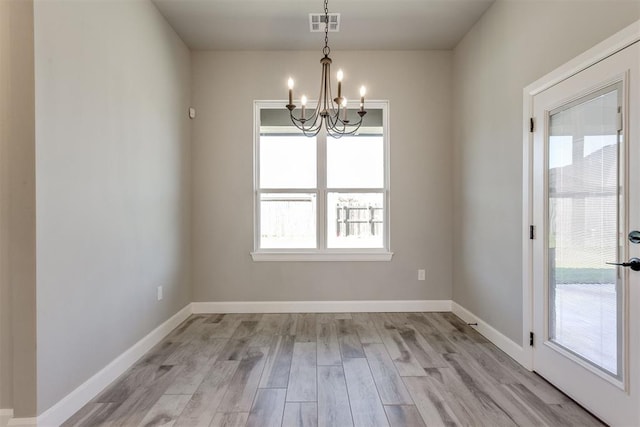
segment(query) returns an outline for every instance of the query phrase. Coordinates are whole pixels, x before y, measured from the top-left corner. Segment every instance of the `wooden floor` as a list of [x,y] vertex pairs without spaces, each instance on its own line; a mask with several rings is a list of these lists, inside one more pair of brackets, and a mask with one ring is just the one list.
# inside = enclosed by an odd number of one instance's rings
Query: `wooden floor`
[[343,314],[252,314],[196,315],[189,318],[127,372],[66,422],[64,426],[282,426],[454,426],[601,425],[598,421],[538,376],[525,370],[452,313],[347,313]]

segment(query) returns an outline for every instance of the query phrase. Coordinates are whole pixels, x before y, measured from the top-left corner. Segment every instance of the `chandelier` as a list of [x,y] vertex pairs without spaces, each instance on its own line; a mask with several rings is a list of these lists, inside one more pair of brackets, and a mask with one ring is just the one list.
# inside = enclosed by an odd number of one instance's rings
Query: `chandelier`
[[332,98],[330,68],[332,61],[329,56],[330,50],[328,43],[329,14],[328,9],[328,0],[324,0],[325,24],[325,44],[322,51],[324,55],[320,61],[322,68],[320,91],[316,107],[311,112],[307,111],[307,97],[303,94],[300,99],[301,107],[301,114],[297,117],[293,114],[296,107],[293,103],[293,92],[294,82],[292,78],[288,78],[289,98],[287,108],[290,113],[290,117],[294,125],[307,136],[311,137],[317,135],[323,126],[328,135],[335,138],[339,138],[344,135],[353,135],[360,128],[364,115],[368,112],[364,111],[364,97],[367,91],[363,85],[360,89],[360,108],[357,112],[359,118],[352,123],[349,118],[347,106],[347,98],[342,96],[342,85],[343,73],[341,69],[337,73],[338,89],[337,98]]

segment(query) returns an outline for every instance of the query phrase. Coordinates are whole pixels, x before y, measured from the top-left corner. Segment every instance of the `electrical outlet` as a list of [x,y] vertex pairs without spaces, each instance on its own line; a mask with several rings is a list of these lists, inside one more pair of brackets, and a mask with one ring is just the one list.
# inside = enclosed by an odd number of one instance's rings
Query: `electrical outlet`
[[418,272],[418,280],[420,281],[424,281],[426,278],[426,273],[424,269],[419,269]]
[[163,299],[163,288],[162,286],[158,286],[157,289],[157,300],[159,301]]

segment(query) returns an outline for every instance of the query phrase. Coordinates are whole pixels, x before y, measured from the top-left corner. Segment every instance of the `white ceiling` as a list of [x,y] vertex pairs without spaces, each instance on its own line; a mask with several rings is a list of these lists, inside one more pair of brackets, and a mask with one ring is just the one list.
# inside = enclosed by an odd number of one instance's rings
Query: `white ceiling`
[[[309,32],[308,14],[312,12],[323,12],[323,0],[153,0],[158,9],[189,47],[196,50],[321,50],[323,43],[323,34]],[[354,49],[375,50],[452,49],[495,0],[329,0],[329,12],[341,13],[341,32],[328,34],[330,48],[346,50]]]

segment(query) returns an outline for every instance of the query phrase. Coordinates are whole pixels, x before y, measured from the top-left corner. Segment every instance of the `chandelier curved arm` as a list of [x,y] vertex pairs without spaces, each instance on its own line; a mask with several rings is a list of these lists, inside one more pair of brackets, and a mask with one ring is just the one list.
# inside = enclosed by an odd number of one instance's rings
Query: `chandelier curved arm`
[[363,122],[363,117],[366,112],[363,114],[359,114],[362,112],[358,112],[359,116],[360,116],[358,121],[354,123],[346,122],[338,118],[330,123],[326,121],[325,127],[327,134],[331,137],[335,139],[339,139],[343,136],[348,136],[356,134],[360,128]]

